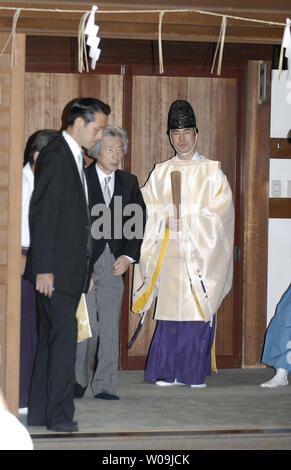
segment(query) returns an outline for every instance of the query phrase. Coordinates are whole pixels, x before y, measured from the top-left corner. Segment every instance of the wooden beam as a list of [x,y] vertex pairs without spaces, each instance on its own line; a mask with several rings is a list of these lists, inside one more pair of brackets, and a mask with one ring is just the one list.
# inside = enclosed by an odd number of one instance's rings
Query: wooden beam
[[[173,2],[164,0],[159,2],[151,7],[141,2],[99,2],[99,11],[96,15],[96,22],[100,27],[100,38],[145,39],[158,39],[158,12],[159,8],[182,10],[184,8],[196,8],[184,2],[179,3],[178,8]],[[17,31],[25,34],[38,35],[74,37],[78,36],[79,23],[83,13],[90,10],[91,2],[76,1],[72,4],[63,0],[61,3],[51,2],[2,2],[2,6],[28,7],[38,9],[39,11],[22,10],[17,23]],[[162,32],[163,40],[211,42],[216,42],[220,32],[221,17],[195,12],[171,12],[164,14]],[[280,44],[282,40],[283,26],[244,21],[228,18],[225,42],[263,44]],[[225,6],[225,2],[220,2],[214,6],[210,2],[199,9],[206,11],[252,19],[285,24],[287,11],[283,0],[276,3],[276,9],[252,8],[239,2],[237,8]],[[10,31],[14,10],[0,10],[0,31]],[[133,13],[115,14],[102,13],[102,11],[135,10],[142,9],[157,10],[157,13]],[[42,11],[48,9],[67,10],[67,13]],[[258,3],[269,6],[266,0]]]
[[[260,363],[266,327],[267,295],[268,233],[268,217],[269,203],[268,192],[269,170],[269,140],[265,137],[269,134],[270,122],[270,81],[267,81],[266,90],[266,101],[261,104],[258,103],[258,82],[259,72],[258,61],[250,61],[248,67],[247,90],[246,123],[245,152],[245,181],[244,190],[245,194],[244,221],[244,271],[243,294],[243,366],[248,367],[259,367]],[[267,77],[270,73],[270,64],[267,64]]]
[[25,35],[16,34],[17,60],[17,65],[13,66],[11,70],[10,136],[9,182],[8,247],[7,290],[6,319],[6,368],[5,395],[9,409],[15,414],[18,414],[19,398],[19,365],[20,343],[20,309],[21,287],[21,241],[20,237],[21,227],[21,199],[22,177],[22,169],[24,142],[24,130],[25,62]]
[[269,218],[283,218],[290,219],[291,217],[291,198],[270,198],[269,201]]
[[271,138],[270,141],[270,158],[277,158],[282,159],[286,158],[287,159],[291,159],[291,142],[288,142],[288,140],[283,138]]

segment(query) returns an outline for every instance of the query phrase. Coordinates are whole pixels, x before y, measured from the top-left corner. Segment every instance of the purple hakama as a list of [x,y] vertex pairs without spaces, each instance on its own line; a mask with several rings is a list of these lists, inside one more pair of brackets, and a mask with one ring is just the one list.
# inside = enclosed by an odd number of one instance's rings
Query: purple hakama
[[211,353],[215,332],[215,317],[214,315],[211,327],[210,322],[188,321],[167,321],[161,320],[157,322],[157,326],[150,349],[147,362],[145,376],[145,381],[154,383],[160,380],[167,382],[172,383],[176,380],[181,383],[191,385],[196,385],[205,383],[206,376],[211,375]]

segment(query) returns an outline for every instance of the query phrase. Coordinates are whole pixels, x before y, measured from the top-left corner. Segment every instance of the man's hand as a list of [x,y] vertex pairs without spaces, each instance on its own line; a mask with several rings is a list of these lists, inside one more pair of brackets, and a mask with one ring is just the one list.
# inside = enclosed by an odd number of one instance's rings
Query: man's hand
[[130,264],[131,264],[129,259],[125,256],[121,255],[123,256],[118,257],[113,265],[113,276],[114,274],[116,276],[121,275],[126,272]]
[[36,290],[45,295],[49,297],[51,297],[53,293],[54,289],[54,275],[51,273],[45,273],[43,274],[37,274],[36,279]]
[[91,292],[92,288],[93,290],[94,284],[94,279],[92,275],[90,281],[90,282],[88,290],[88,293]]

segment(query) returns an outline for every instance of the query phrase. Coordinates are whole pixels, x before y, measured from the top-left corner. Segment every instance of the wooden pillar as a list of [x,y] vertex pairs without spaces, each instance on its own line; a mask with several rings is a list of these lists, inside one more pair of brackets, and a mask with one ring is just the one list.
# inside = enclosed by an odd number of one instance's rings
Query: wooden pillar
[[248,65],[246,110],[245,119],[246,127],[245,150],[245,183],[244,246],[244,278],[243,289],[244,293],[243,318],[243,367],[259,367],[266,328],[267,300],[267,273],[268,251],[268,206],[269,154],[270,116],[270,65],[266,63],[266,91],[265,98],[260,105],[258,99],[259,61],[250,61]]
[[[1,103],[0,107],[1,117],[0,131],[3,135],[0,152],[0,169],[3,176],[0,182],[0,206],[1,228],[0,263],[0,327],[1,331],[0,386],[10,411],[17,415],[19,400],[19,376],[20,322],[21,272],[21,202],[22,180],[22,168],[24,148],[24,110],[25,58],[25,35],[17,33],[16,38],[17,64],[10,68],[10,52],[5,53],[1,58],[0,73],[3,85],[1,91]],[[0,34],[0,41],[1,45],[8,35]]]

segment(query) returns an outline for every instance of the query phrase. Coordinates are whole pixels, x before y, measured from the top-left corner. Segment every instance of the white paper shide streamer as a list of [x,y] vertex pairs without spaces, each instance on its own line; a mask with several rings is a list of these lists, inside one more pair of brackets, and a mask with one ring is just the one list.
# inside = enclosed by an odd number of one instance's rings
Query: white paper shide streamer
[[[288,48],[290,53],[291,42],[290,35],[290,23],[291,23],[289,18],[286,18],[286,27],[285,25],[282,41],[280,55],[279,62],[279,66],[278,79],[282,78],[281,77],[283,63],[284,49],[286,49],[285,55],[288,59]],[[288,62],[288,67],[290,70],[290,64],[291,56]]]
[[90,15],[85,28],[84,33],[87,37],[86,43],[90,48],[89,52],[89,56],[91,59],[91,68],[95,70],[96,64],[100,56],[101,50],[99,47],[100,39],[98,36],[99,27],[95,23],[95,13],[98,9],[98,7],[94,5],[92,7]]
[[278,78],[280,79],[282,71],[283,62],[283,58],[284,48],[285,50],[285,56],[288,60],[288,74],[290,78],[291,64],[291,31],[290,33],[291,20],[288,18],[286,18],[286,25],[284,31],[281,48],[279,63],[279,71]]

